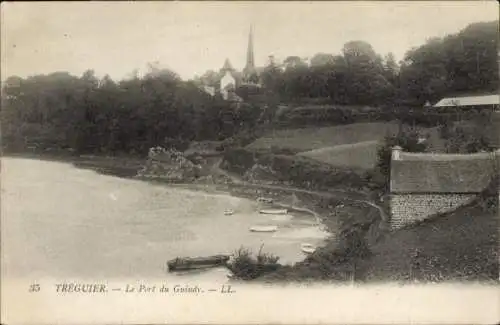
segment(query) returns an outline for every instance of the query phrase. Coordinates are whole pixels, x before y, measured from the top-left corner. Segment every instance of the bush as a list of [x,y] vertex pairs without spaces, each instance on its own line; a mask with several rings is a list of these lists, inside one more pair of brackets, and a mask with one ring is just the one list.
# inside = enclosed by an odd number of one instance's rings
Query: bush
[[255,165],[259,165],[260,170],[266,170],[273,171],[273,179],[278,182],[289,182],[296,186],[311,189],[322,189],[339,185],[357,188],[362,188],[366,185],[366,181],[358,170],[345,167],[337,167],[324,163],[319,162],[307,157],[281,154],[274,154],[264,150],[251,150],[240,148],[227,150],[224,154],[223,162],[221,166],[225,169],[243,176],[247,173],[251,173]]
[[147,161],[138,172],[137,175],[143,177],[159,178],[178,181],[191,181],[199,177],[201,166],[194,163],[184,157],[183,153],[172,149],[167,150],[158,146],[149,149]]
[[262,253],[262,245],[256,257],[253,257],[251,251],[242,247],[234,254],[234,260],[226,265],[233,274],[233,277],[244,280],[248,280],[255,279],[263,275],[277,270],[282,266],[278,263],[279,257],[270,254]]
[[272,145],[270,148],[271,153],[276,154],[287,155],[291,156],[295,155],[300,152],[299,150],[295,149],[287,148],[283,148],[278,146]]
[[368,227],[364,229],[360,226],[356,225],[349,229],[342,231],[341,234],[343,244],[339,250],[338,253],[348,258],[358,257],[362,258],[370,255],[371,253],[365,237],[371,223],[362,226]]
[[288,181],[297,186],[310,189],[318,189],[339,186],[337,185],[350,186],[356,188],[361,188],[366,184],[364,179],[354,169],[334,167],[328,164],[322,163],[306,157],[300,156],[274,155],[262,155],[259,159],[259,163],[266,166],[270,166],[272,170],[276,171],[276,176],[279,181]]
[[424,142],[419,144],[419,136],[418,132],[411,128],[401,128],[396,136],[391,135],[387,136],[377,151],[378,161],[376,167],[377,171],[385,178],[385,185],[388,186],[391,166],[392,147],[399,146],[405,151],[410,152],[424,152],[427,148],[427,144]]
[[190,141],[184,139],[178,138],[170,138],[166,137],[164,140],[163,145],[164,148],[169,148],[180,151],[184,151],[188,149],[190,142]]
[[254,165],[259,154],[255,151],[253,151],[241,148],[237,148],[233,149],[229,149],[225,150],[223,157],[223,166],[226,170],[242,175]]
[[484,211],[492,213],[497,213],[499,206],[499,196],[500,176],[497,170],[490,183],[486,189],[478,196],[476,202],[481,208]]

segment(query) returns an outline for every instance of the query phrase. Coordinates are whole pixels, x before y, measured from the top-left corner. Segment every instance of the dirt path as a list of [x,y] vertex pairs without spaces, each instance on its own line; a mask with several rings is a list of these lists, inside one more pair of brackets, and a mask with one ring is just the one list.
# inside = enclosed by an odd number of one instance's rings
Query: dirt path
[[360,198],[361,194],[356,198],[356,194],[339,190],[321,191],[316,191],[304,189],[281,185],[259,184],[246,182],[239,177],[219,167],[223,159],[220,159],[213,164],[212,170],[215,174],[222,175],[230,179],[235,186],[241,187],[262,189],[275,190],[292,193],[308,194],[323,197],[340,199],[346,201],[368,205],[378,210],[382,221],[388,221],[388,216],[383,208],[371,201]]

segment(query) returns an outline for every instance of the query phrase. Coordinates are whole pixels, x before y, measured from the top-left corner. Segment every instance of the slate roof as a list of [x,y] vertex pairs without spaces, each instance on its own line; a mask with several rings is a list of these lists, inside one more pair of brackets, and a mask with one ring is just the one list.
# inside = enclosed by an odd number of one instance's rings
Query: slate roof
[[461,97],[454,97],[444,98],[434,105],[434,107],[439,107],[468,106],[472,106],[495,105],[500,105],[500,95],[494,94],[492,95],[473,96]]
[[499,162],[494,160],[491,154],[483,155],[471,155],[465,159],[457,155],[453,155],[444,159],[444,155],[436,155],[426,154],[433,159],[416,159],[404,160],[404,152],[401,160],[393,160],[391,163],[391,180],[390,184],[392,193],[478,193],[482,191],[487,187],[495,173],[495,165]]

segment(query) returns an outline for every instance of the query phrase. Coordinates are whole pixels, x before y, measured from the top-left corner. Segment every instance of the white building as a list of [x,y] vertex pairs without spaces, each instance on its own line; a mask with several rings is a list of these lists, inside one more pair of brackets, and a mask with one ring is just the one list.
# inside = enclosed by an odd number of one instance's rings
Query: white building
[[492,108],[498,110],[500,103],[500,95],[496,94],[488,94],[490,95],[470,96],[456,97],[452,97],[444,98],[437,102],[433,107],[438,108],[458,107],[471,108]]

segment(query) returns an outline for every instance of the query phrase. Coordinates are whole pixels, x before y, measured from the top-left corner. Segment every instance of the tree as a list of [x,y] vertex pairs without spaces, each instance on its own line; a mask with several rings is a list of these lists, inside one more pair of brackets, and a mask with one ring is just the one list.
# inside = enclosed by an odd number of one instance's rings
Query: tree
[[372,46],[368,43],[364,41],[356,40],[358,41],[351,41],[344,44],[342,51],[344,57],[350,64],[362,61],[375,62],[377,55]]
[[395,146],[401,147],[403,151],[410,152],[424,152],[427,148],[426,142],[419,142],[419,135],[417,131],[411,128],[401,126],[397,135],[389,135],[385,137],[384,141],[377,151],[377,164],[376,169],[383,177],[384,181],[384,185],[388,190],[391,165],[391,161],[392,151]]
[[288,56],[283,62],[283,63],[285,67],[285,71],[289,71],[302,68],[306,68],[307,66],[303,59],[298,56]]
[[334,65],[335,61],[335,59],[334,55],[325,53],[316,53],[311,59],[310,63],[311,67],[319,67],[330,66]]
[[435,101],[446,95],[483,92],[496,92],[499,87],[498,60],[498,21],[492,22],[471,24],[457,34],[449,35],[443,38],[431,38],[423,45],[407,52],[403,60],[400,74],[401,86],[401,93],[416,105],[422,105],[427,101]]
[[280,93],[282,92],[282,71],[276,62],[273,56],[270,56],[268,64],[265,68],[261,75],[262,82],[265,89],[271,92]]
[[284,87],[283,89],[283,93],[286,97],[291,98],[308,97],[310,87],[307,83],[309,76],[309,72],[307,64],[305,63],[303,59],[297,56],[288,56],[283,62],[284,67],[283,78]]
[[199,77],[197,81],[202,85],[203,85],[211,87],[218,87],[220,82],[221,77],[220,73],[217,72],[213,70],[208,70],[200,77]]
[[[79,153],[88,152],[96,153],[100,152],[146,154],[150,147],[171,144],[180,145],[185,142],[195,139],[217,139],[230,136],[242,128],[253,125],[249,114],[253,112],[241,112],[241,117],[233,116],[227,120],[225,114],[235,110],[226,102],[210,96],[199,89],[195,82],[183,82],[175,72],[160,68],[158,64],[151,64],[146,74],[141,78],[137,74],[116,82],[107,76],[99,80],[91,69],[78,77],[62,72],[25,78],[13,77],[7,79],[2,88],[2,137],[4,148],[11,150],[25,150],[29,147],[60,149],[71,148]],[[250,123],[232,123],[238,119],[249,119]]]
[[376,53],[370,44],[363,41],[352,41],[345,44],[343,48],[343,52],[348,71],[347,77],[348,83],[347,94],[351,102],[358,104],[379,104],[385,101],[385,100],[392,91],[392,86],[385,76],[381,58]]
[[399,67],[396,61],[393,53],[389,53],[384,57],[383,66],[385,79],[390,82],[394,87],[398,86],[398,82]]

